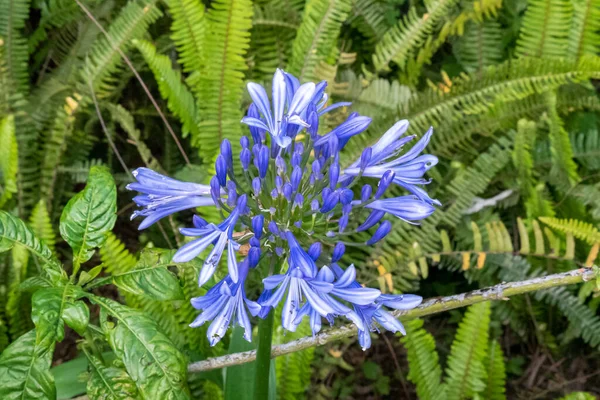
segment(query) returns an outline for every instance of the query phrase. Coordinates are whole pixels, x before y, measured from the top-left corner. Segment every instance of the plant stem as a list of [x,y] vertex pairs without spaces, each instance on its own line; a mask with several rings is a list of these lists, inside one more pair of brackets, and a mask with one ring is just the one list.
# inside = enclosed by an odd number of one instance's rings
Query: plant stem
[[269,389],[269,383],[271,359],[271,351],[273,328],[274,314],[274,310],[272,310],[265,319],[259,321],[258,328],[258,346],[256,352],[256,374],[254,392],[254,400],[264,400],[268,399]]
[[[502,283],[494,286],[452,296],[432,298],[424,301],[421,305],[412,310],[404,311],[400,310],[392,312],[393,316],[404,321],[491,300],[507,300],[511,296],[588,281],[596,278],[596,273],[590,268],[582,268],[562,273],[538,277],[523,281]],[[308,348],[324,345],[330,342],[344,338],[353,336],[357,334],[357,328],[353,325],[345,325],[340,327],[327,330],[314,336],[310,336],[287,343],[274,346],[270,351],[265,353],[275,357],[299,351]],[[257,351],[248,351],[208,359],[188,365],[188,372],[193,373],[246,363],[257,359]],[[259,337],[261,328],[259,324]],[[259,338],[259,351],[261,351]]]

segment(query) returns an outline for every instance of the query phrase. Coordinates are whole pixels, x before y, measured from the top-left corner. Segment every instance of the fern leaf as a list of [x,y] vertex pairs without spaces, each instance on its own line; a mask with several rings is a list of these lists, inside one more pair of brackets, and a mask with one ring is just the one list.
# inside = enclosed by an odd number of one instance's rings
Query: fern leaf
[[0,209],[17,191],[18,155],[17,140],[15,134],[14,116],[10,115],[0,121],[0,179]]
[[505,392],[506,378],[505,366],[503,353],[499,343],[494,340],[490,344],[488,353],[486,357],[485,363],[487,367],[487,375],[486,388],[483,397],[487,400],[505,400],[506,398]]
[[517,178],[522,193],[526,195],[531,189],[533,185],[533,155],[532,157],[533,146],[536,136],[536,126],[535,122],[524,119],[518,120],[517,129],[517,133],[515,137],[513,156],[513,164],[517,171]]
[[342,24],[347,18],[352,7],[352,0],[308,0],[298,32],[293,44],[292,54],[288,68],[291,73],[297,75],[300,80],[314,81],[316,70],[321,61],[325,61],[336,46]]
[[402,337],[401,341],[405,346],[407,350],[407,356],[409,367],[408,379],[416,385],[417,394],[419,398],[425,400],[445,398],[445,386],[441,382],[442,372],[440,367],[438,354],[435,348],[435,342],[433,336],[423,328],[423,321],[419,319],[415,319],[406,323],[405,327],[407,331],[407,335]]
[[488,350],[488,341],[490,317],[490,302],[485,302],[470,306],[467,310],[463,319],[460,324],[452,345],[448,358],[446,371],[447,399],[460,399],[469,398],[485,389],[487,376],[484,359]]
[[212,8],[206,15],[208,29],[204,49],[205,60],[211,60],[210,64],[205,65],[200,78],[200,90],[199,101],[201,121],[200,126],[202,148],[200,152],[201,156],[210,163],[216,156],[216,151],[223,139],[228,138],[235,146],[241,134],[240,121],[241,117],[240,104],[242,97],[244,73],[247,67],[244,57],[249,47],[249,43],[252,14],[252,4],[250,0],[217,0],[212,3]]
[[179,61],[183,66],[184,72],[192,73],[200,70],[203,64],[202,58],[205,34],[205,29],[204,6],[200,0],[168,0],[167,2],[172,19],[171,30],[172,31],[171,38],[175,44],[179,55]]
[[400,20],[396,26],[387,31],[380,41],[376,46],[373,61],[375,72],[378,73],[388,69],[390,62],[394,61],[400,68],[404,68],[408,56],[424,43],[428,35],[431,34],[436,24],[458,3],[457,0],[437,0],[428,3],[428,14],[421,16],[418,15],[415,7],[411,8],[402,20]]
[[552,92],[546,93],[549,116],[548,121],[550,133],[550,145],[553,163],[551,172],[561,177],[564,181],[568,182],[569,187],[573,186],[580,179],[577,172],[577,166],[573,159],[573,151],[568,133],[564,128],[562,121],[556,109],[556,93]]
[[179,117],[182,123],[182,132],[184,137],[191,133],[192,143],[197,147],[201,147],[200,135],[197,123],[197,113],[195,101],[193,96],[182,82],[181,73],[173,69],[171,61],[167,56],[157,54],[154,45],[146,41],[140,40],[135,40],[134,43],[145,59],[153,73],[158,84],[162,98],[167,100],[168,107],[175,115]]
[[560,398],[559,400],[596,400],[597,396],[591,393],[585,392],[572,392],[574,393],[569,393],[569,394]]
[[108,233],[106,242],[103,247],[101,247],[99,251],[101,259],[104,266],[104,270],[108,273],[115,274],[127,272],[134,268],[138,260],[128,251],[123,243],[111,232]]
[[0,36],[1,42],[0,47],[3,47],[2,55],[8,78],[9,86],[2,88],[10,93],[18,92],[24,95],[28,94],[29,84],[28,61],[28,50],[27,41],[22,35],[21,31],[29,17],[30,0],[0,0]]
[[546,217],[541,217],[540,221],[552,228],[566,234],[566,233],[570,233],[577,238],[583,240],[592,245],[600,241],[600,232],[595,226],[589,223],[572,219],[562,219]]
[[502,60],[503,56],[502,41],[503,33],[500,23],[494,20],[489,20],[484,22],[479,22],[471,21],[466,24],[465,31],[463,35],[454,47],[454,51],[459,62],[467,72],[481,72],[489,66],[499,64]]
[[572,17],[572,6],[570,1],[564,0],[528,0],[528,5],[523,19],[519,38],[517,42],[516,53],[517,57],[554,57],[559,58],[564,57],[567,49],[567,39],[570,31],[566,27],[570,26],[570,22]]
[[53,230],[51,220],[49,214],[43,201],[39,201],[33,210],[30,219],[29,224],[35,235],[40,238],[53,252],[56,241],[56,235]]
[[112,87],[117,83],[114,74],[118,71],[121,64],[121,57],[118,50],[126,51],[131,45],[131,40],[142,36],[146,31],[149,25],[162,15],[156,4],[156,0],[136,0],[128,2],[111,24],[108,30],[108,37],[102,36],[96,41],[81,71],[82,91],[88,93],[90,84],[99,98],[107,95]]
[[571,58],[578,59],[586,54],[596,55],[600,53],[600,1],[596,0],[571,0],[574,9],[571,30],[569,34],[568,53]]

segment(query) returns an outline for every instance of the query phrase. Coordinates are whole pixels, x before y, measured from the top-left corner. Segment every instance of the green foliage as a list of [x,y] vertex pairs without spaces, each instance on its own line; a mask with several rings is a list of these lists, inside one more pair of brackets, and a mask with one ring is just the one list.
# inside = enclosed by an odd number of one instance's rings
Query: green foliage
[[571,29],[568,36],[568,52],[569,56],[578,59],[585,54],[592,54],[597,55],[600,51],[600,2],[597,0],[590,0],[586,1],[576,0],[571,2],[573,9],[573,19],[571,25]]
[[51,400],[57,398],[53,379],[50,370],[52,351],[48,348],[41,347],[36,344],[36,331],[30,331],[11,344],[0,356],[0,396],[4,399],[46,399]]
[[65,207],[61,215],[60,234],[73,250],[73,259],[74,265],[78,265],[89,260],[96,249],[102,247],[106,240],[106,235],[112,228],[116,220],[116,188],[112,177],[105,167],[91,167],[87,185],[85,189],[70,200]]
[[348,0],[308,0],[301,23],[293,43],[292,54],[288,67],[290,72],[295,75],[301,80],[312,81],[316,79],[316,74],[321,62],[325,62],[335,48],[342,24],[347,18],[352,6],[352,2]]
[[23,31],[28,18],[30,5],[28,0],[1,0],[0,5],[0,37],[2,40],[3,58],[6,60],[5,65],[5,73],[10,86],[7,86],[5,90],[12,92],[16,92],[27,93],[29,86],[29,79],[27,67],[28,54],[27,41],[23,35]]
[[475,72],[482,73],[487,67],[498,64],[502,61],[503,57],[502,48],[502,29],[500,23],[494,20],[479,22],[471,21],[466,24],[463,36],[453,48],[460,63],[467,72]]
[[110,400],[129,399],[134,399],[138,398],[138,393],[134,382],[124,369],[113,367],[107,367],[94,355],[84,349],[84,354],[88,360],[90,373],[90,378],[87,383],[87,393],[91,400],[100,399]]
[[521,31],[516,49],[516,54],[520,57],[554,57],[559,58],[564,57],[567,50],[567,39],[569,35],[569,30],[565,28],[570,26],[573,11],[571,2],[562,0],[528,0],[528,6],[523,19]]
[[[168,0],[167,2],[173,22],[171,26],[171,38],[176,45],[179,56],[179,61],[183,66],[184,72],[192,73],[200,70],[203,63],[202,59],[204,47],[206,23],[204,12],[204,4],[199,0]],[[163,97],[170,98],[163,95]]]
[[[187,370],[187,359],[159,329],[152,319],[140,312],[127,307],[108,299],[93,296],[89,299],[101,307],[101,313],[100,320],[102,328],[111,347],[115,353],[122,361],[127,371],[144,397],[151,397],[156,396],[160,393],[167,398],[178,399],[190,399],[186,384]],[[140,360],[145,360],[141,364]]]
[[199,127],[201,134],[200,140],[203,146],[200,155],[210,163],[216,157],[215,152],[223,139],[227,138],[235,145],[241,136],[240,121],[242,116],[240,106],[244,84],[243,74],[247,67],[244,56],[249,47],[249,42],[252,14],[252,3],[248,0],[216,0],[206,15],[206,37],[204,43],[204,59],[212,61],[204,63],[202,70],[198,78],[199,91],[198,100],[200,109],[201,121]]
[[583,221],[563,219],[551,218],[544,217],[539,219],[544,223],[554,229],[567,234],[571,234],[580,239],[584,240],[590,244],[594,244],[600,242],[600,233],[594,225]]
[[486,384],[486,388],[483,397],[490,400],[502,400],[506,399],[505,391],[506,379],[506,370],[503,352],[501,346],[497,341],[493,340],[489,346],[488,352],[485,359],[487,379]]
[[160,301],[183,299],[183,293],[178,280],[176,276],[169,271],[168,267],[176,265],[171,261],[174,251],[165,251],[150,249],[146,249],[142,253],[136,267],[129,271],[112,275],[113,283],[122,290],[138,295],[143,295]]
[[419,319],[408,322],[405,326],[408,334],[401,339],[407,350],[407,357],[409,364],[409,370],[408,379],[416,385],[417,393],[420,399],[440,399],[444,397],[446,387],[441,383],[442,371],[439,362],[439,358],[435,348],[435,341],[432,335],[423,328],[423,321]]
[[0,143],[3,143],[0,147],[0,176],[2,184],[0,186],[0,208],[17,192],[18,155],[17,142],[15,134],[14,116],[10,115],[0,121]]
[[484,360],[488,352],[488,340],[490,316],[490,302],[484,302],[469,307],[456,334],[447,363],[445,383],[447,387],[446,395],[451,399],[460,399],[473,397],[477,393],[484,391],[486,386],[487,373]]

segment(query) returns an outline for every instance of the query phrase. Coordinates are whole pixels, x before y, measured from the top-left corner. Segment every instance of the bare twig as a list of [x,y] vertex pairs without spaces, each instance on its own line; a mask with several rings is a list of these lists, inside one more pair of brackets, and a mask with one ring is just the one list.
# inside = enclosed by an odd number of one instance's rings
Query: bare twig
[[[581,268],[567,272],[540,277],[524,281],[503,283],[490,287],[456,295],[429,299],[413,310],[392,312],[394,316],[403,320],[408,320],[491,300],[508,300],[508,297],[554,287],[568,285],[590,280],[595,277],[595,273],[590,268]],[[353,325],[346,325],[341,327],[330,329],[314,336],[305,337],[288,343],[272,346],[272,358],[313,347],[320,346],[339,339],[353,336],[357,334],[357,328]],[[247,363],[256,360],[256,351],[248,351],[208,359],[190,364],[187,371],[193,373]]]

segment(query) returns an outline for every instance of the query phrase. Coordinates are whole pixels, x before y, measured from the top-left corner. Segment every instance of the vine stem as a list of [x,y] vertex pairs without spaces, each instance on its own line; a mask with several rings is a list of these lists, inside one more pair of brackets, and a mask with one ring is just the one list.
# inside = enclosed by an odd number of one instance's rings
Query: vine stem
[[264,400],[268,399],[269,389],[269,383],[271,359],[272,340],[274,316],[274,310],[271,311],[266,318],[259,321],[258,328],[258,342],[257,349],[255,353],[256,361],[256,372],[254,392],[254,400]]
[[[560,286],[564,286],[591,280],[596,278],[596,273],[590,268],[581,268],[562,273],[539,277],[523,281],[503,283],[486,288],[446,297],[438,297],[425,300],[421,305],[411,310],[399,310],[392,312],[393,316],[404,321],[491,300],[508,300],[512,296]],[[351,324],[327,330],[314,336],[309,336],[287,343],[270,347],[270,357],[272,358],[313,347],[324,345],[330,342],[356,335],[358,330]],[[247,363],[257,359],[257,351],[253,350],[216,357],[193,363],[188,366],[188,372],[193,373]],[[258,352],[264,352],[258,359],[263,358],[267,351],[261,349],[260,328],[259,324],[259,335]],[[265,374],[268,383],[268,362]]]

